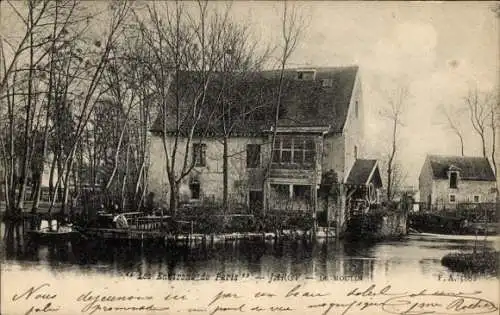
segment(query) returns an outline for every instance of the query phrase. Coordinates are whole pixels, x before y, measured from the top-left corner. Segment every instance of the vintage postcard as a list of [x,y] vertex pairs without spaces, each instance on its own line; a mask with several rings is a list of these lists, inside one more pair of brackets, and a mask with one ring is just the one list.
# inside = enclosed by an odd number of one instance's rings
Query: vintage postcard
[[0,2],[0,314],[9,315],[197,314],[201,315],[272,314],[354,315],[358,314],[441,315],[499,314],[499,283],[500,147],[499,52],[500,4],[496,2],[218,1],[160,1],[6,0]]

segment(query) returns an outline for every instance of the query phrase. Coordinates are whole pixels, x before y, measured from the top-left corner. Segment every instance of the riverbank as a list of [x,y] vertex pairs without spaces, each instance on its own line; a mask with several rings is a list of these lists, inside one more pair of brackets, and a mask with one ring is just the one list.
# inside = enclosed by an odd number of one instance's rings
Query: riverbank
[[468,218],[457,214],[425,213],[410,213],[408,219],[408,227],[413,230],[424,233],[432,233],[456,235],[497,235],[500,228],[500,224],[495,217],[488,218],[488,220],[473,218]]
[[442,265],[448,268],[453,272],[472,273],[497,274],[500,251],[486,250],[470,253],[451,253],[444,256],[441,261]]

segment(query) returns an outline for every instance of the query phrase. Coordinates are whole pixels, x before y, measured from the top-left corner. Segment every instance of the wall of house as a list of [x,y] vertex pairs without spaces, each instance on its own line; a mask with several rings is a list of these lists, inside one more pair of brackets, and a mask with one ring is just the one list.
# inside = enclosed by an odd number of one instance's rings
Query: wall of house
[[344,173],[344,169],[345,163],[344,159],[345,153],[345,146],[344,139],[343,135],[336,134],[334,135],[327,135],[324,139],[323,144],[322,169],[326,171],[333,169],[337,174],[340,182],[347,174]]
[[[363,149],[364,145],[363,140],[364,126],[364,110],[361,85],[359,74],[356,78],[346,120],[343,131],[344,135],[344,168],[343,172],[344,176],[347,176],[356,159],[355,152],[355,147],[357,147],[357,158],[362,158],[364,154]],[[358,103],[358,109],[356,112],[356,103]]]
[[432,170],[430,164],[430,160],[426,159],[422,167],[419,177],[419,190],[420,202],[424,202],[427,203],[428,201],[428,197],[430,194],[431,200],[436,196],[432,197],[432,196],[434,181],[433,182]]
[[[221,201],[223,194],[223,145],[221,140],[212,138],[210,139],[205,139],[201,142],[206,144],[206,166],[200,167],[194,167],[190,173],[184,178],[180,187],[181,201],[188,201],[191,197],[191,191],[189,185],[193,179],[197,179],[200,184],[200,200],[206,200]],[[229,139],[228,152],[229,156],[229,172],[228,176],[229,188],[229,194],[233,202],[238,202],[247,203],[246,199],[248,194],[249,184],[253,183],[255,186],[259,181],[253,173],[259,173],[258,170],[247,169],[246,164],[246,144],[260,144],[264,142],[262,138],[250,137],[234,137]],[[168,205],[169,185],[165,163],[165,154],[161,137],[153,136],[151,144],[151,164],[149,170],[149,190],[155,194],[156,199]],[[180,139],[178,146],[175,168],[178,177],[181,172],[186,148],[186,139]],[[167,140],[167,147],[172,151],[174,138],[170,136]],[[188,151],[188,163],[192,162],[192,143]],[[193,139],[194,143],[199,143],[199,139]]]
[[[349,106],[346,120],[342,134],[327,135],[324,140],[324,146],[322,166],[325,171],[332,169],[336,171],[340,181],[345,180],[356,159],[357,152],[357,158],[362,158],[364,154],[364,108],[360,78],[359,73],[354,83],[353,91]],[[358,108],[356,112],[356,102]],[[357,148],[356,152],[355,147]]]
[[[449,180],[445,179],[434,180],[432,199],[433,205],[437,205],[439,209],[445,208],[454,208],[457,203],[473,202],[473,195],[480,195],[480,202],[494,202],[496,196],[494,190],[495,186],[495,182],[483,181],[459,180],[458,182],[457,189],[449,189]],[[456,202],[452,203],[449,202],[449,195],[454,193]]]

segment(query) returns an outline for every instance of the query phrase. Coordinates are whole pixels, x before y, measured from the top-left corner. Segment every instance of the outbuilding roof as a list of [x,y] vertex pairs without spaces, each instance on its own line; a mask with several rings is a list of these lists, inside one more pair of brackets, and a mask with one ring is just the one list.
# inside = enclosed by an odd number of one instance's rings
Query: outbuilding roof
[[487,158],[483,157],[446,156],[442,155],[428,155],[427,158],[429,160],[432,173],[434,179],[448,179],[448,171],[458,171],[461,180],[495,181],[496,179],[491,166]]
[[354,164],[350,171],[348,176],[346,180],[346,184],[351,185],[365,185],[373,181],[377,187],[382,187],[382,183],[380,173],[378,166],[377,160],[371,159],[356,159]]

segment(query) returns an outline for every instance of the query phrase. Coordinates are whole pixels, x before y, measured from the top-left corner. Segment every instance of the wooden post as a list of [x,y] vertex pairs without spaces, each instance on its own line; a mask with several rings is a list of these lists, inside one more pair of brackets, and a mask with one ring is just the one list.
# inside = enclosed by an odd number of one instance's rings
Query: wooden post
[[315,141],[315,156],[316,158],[314,162],[313,177],[313,182],[311,186],[312,191],[313,205],[313,236],[315,239],[317,232],[317,204],[318,206],[317,197],[317,189],[318,169],[319,171],[321,165],[319,164],[321,160],[319,156],[322,156],[322,151],[320,148],[320,143],[317,141]]

